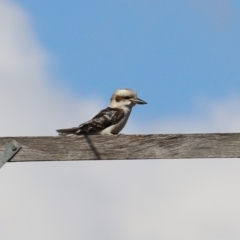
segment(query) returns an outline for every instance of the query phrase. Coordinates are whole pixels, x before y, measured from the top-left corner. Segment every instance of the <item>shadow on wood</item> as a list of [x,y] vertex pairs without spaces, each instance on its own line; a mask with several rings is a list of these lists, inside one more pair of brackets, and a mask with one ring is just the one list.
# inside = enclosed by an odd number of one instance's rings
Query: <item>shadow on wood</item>
[[101,160],[101,157],[97,149],[94,145],[92,141],[89,136],[90,135],[84,135],[84,136],[89,144],[89,145],[94,153],[97,159]]

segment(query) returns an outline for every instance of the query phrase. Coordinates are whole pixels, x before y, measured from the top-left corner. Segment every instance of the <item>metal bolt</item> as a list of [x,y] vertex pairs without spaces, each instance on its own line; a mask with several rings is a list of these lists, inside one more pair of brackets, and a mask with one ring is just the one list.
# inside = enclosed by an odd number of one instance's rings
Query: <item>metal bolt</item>
[[18,150],[17,149],[17,148],[14,144],[12,147],[13,152],[14,151]]

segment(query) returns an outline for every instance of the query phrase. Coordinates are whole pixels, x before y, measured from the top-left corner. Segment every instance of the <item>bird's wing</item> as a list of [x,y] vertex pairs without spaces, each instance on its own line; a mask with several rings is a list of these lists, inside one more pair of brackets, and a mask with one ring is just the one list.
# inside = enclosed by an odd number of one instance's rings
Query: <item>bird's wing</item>
[[116,124],[121,121],[125,114],[123,110],[118,108],[111,108],[109,107],[99,112],[94,118],[89,121],[82,124],[77,128],[79,128],[76,134],[93,134],[98,132],[112,125]]
[[96,134],[100,131],[112,125],[116,124],[121,121],[125,114],[123,110],[118,108],[111,108],[109,107],[99,112],[94,118],[89,121],[82,124],[77,127],[70,128],[66,129],[60,129],[56,130],[59,134],[60,135],[66,136],[75,135],[92,134]]

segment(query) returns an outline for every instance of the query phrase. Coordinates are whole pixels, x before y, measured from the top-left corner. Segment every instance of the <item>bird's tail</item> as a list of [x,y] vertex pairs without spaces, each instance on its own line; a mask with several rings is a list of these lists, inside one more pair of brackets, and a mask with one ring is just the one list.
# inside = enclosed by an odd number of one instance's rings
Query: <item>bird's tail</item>
[[79,127],[75,127],[66,129],[61,129],[55,130],[58,132],[59,136],[67,136],[76,135],[79,130]]

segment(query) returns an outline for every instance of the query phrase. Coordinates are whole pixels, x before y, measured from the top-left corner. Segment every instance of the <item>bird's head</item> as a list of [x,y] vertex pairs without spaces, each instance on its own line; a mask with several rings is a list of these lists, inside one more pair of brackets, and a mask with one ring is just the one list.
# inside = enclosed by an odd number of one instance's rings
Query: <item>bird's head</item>
[[112,96],[111,100],[110,107],[116,107],[127,106],[132,107],[136,105],[137,104],[147,104],[146,102],[138,98],[136,92],[130,89],[120,89],[116,91],[115,91],[113,95]]

